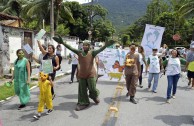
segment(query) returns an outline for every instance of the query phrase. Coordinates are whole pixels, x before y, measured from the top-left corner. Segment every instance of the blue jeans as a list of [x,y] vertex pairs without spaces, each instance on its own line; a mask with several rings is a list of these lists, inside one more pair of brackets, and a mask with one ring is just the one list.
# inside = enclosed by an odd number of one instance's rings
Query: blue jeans
[[177,85],[180,75],[181,74],[177,74],[175,75],[168,75],[167,78],[168,82],[167,93],[167,99],[170,99],[171,95],[171,91],[173,96],[174,95],[176,94]]
[[159,73],[149,73],[148,82],[148,88],[152,87],[151,86],[151,83],[154,77],[154,83],[153,84],[152,91],[156,91],[158,85]]

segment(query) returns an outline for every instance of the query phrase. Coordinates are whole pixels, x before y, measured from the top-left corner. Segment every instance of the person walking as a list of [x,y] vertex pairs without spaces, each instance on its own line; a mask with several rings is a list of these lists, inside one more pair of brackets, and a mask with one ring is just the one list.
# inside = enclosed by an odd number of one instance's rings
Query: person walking
[[[68,83],[70,84],[74,82],[74,77],[76,70],[78,73],[77,69],[78,65],[78,58],[77,54],[76,54],[72,52],[71,52],[69,56],[69,61],[71,61],[72,66],[71,77],[71,81]],[[77,78],[77,73],[76,76]],[[78,81],[78,78],[77,79]]]
[[[38,42],[38,45],[43,55],[44,55],[43,60],[52,60],[53,70],[53,72],[51,73],[49,73],[49,75],[51,78],[53,82],[54,82],[56,74],[56,71],[59,70],[59,66],[60,68],[59,64],[59,60],[58,55],[57,57],[54,53],[55,51],[55,47],[52,45],[48,45],[48,52],[45,50],[44,49],[40,43],[40,41],[36,41]],[[51,88],[52,96],[54,100],[55,95],[54,90],[54,84]]]
[[140,73],[141,69],[139,58],[139,54],[137,53],[135,53],[136,47],[133,45],[130,46],[130,51],[126,56],[125,63],[124,61],[125,66],[124,71],[126,78],[125,77],[126,81],[127,92],[126,96],[130,96],[130,100],[129,101],[135,104],[137,104],[137,103],[134,98],[135,96],[136,91],[136,87]]
[[192,41],[192,43],[190,45],[190,50],[187,55],[186,58],[187,63],[186,64],[185,71],[188,70],[187,74],[189,81],[188,85],[190,86],[191,84],[191,88],[194,89],[194,41]]
[[[162,70],[163,69],[162,60],[163,59],[160,59],[157,55],[158,48],[157,50],[157,48],[153,48],[152,51],[153,52],[152,55],[151,54],[148,58],[147,64],[147,68],[149,68],[148,84],[148,89],[149,91],[151,87],[151,83],[154,77],[154,81],[153,85],[152,90],[153,93],[157,93],[158,79],[159,81],[160,66]],[[146,72],[147,74],[147,69]]]
[[167,101],[165,102],[170,103],[171,98],[175,99],[176,92],[177,88],[177,84],[180,76],[181,70],[181,64],[184,65],[186,64],[186,60],[182,59],[184,58],[179,58],[179,54],[177,50],[175,49],[173,49],[170,54],[171,54],[171,57],[167,59],[164,62],[163,60],[163,65],[166,66],[166,73],[168,82],[167,91]]
[[56,48],[56,55],[58,56],[59,60],[59,69],[62,67],[60,66],[62,61],[62,55],[61,54],[62,48],[60,44],[58,44]]
[[[78,102],[76,107],[75,110],[78,111],[82,110],[88,107],[90,103],[89,98],[91,98],[97,105],[100,101],[98,97],[99,95],[99,91],[96,87],[96,72],[94,66],[94,59],[96,55],[102,51],[107,47],[115,43],[113,42],[115,41],[109,41],[104,44],[106,45],[97,50],[90,50],[90,43],[88,42],[84,42],[83,45],[83,50],[80,50],[72,48],[70,45],[66,44],[66,42],[63,42],[62,38],[60,36],[58,37],[53,37],[54,40],[59,43],[64,45],[67,48],[78,55],[79,69],[78,73],[79,81]],[[88,89],[89,91],[89,96],[88,93]]]
[[144,67],[144,63],[147,70],[147,64],[145,60],[145,56],[144,49],[142,46],[139,46],[138,49],[139,56],[141,68],[139,78],[139,87],[142,88],[143,88],[142,83],[142,75]]
[[[42,70],[42,61],[44,56],[43,53],[40,53],[38,58],[34,55],[32,55],[33,60],[35,60],[39,65],[40,63],[39,72],[43,71]],[[46,50],[48,48],[46,46],[42,44],[43,49]]]
[[18,107],[18,111],[19,110],[23,108],[27,106],[26,105],[30,100],[30,92],[29,88],[30,78],[30,72],[31,74],[30,68],[30,64],[28,60],[24,56],[24,51],[22,49],[18,49],[16,52],[17,57],[18,57],[14,63],[14,71],[11,79],[10,82],[13,82],[14,80],[14,86],[15,94],[19,97],[21,105]]

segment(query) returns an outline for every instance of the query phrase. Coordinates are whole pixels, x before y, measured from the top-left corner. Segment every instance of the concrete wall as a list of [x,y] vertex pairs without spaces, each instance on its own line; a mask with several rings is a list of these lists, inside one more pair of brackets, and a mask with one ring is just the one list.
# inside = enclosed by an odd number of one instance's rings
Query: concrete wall
[[[10,73],[10,69],[13,65],[13,63],[16,59],[17,58],[16,54],[16,50],[21,48],[28,42],[24,42],[24,33],[27,32],[31,32],[32,34],[32,47],[34,51],[34,54],[38,57],[41,52],[40,51],[38,47],[37,41],[34,38],[34,32],[29,30],[29,31],[24,29],[11,27],[5,26],[0,25],[0,76]],[[63,40],[67,42],[70,45],[75,48],[77,48],[79,40],[77,37],[63,37]],[[50,40],[50,36],[51,35],[47,34],[46,35],[45,34],[41,40],[41,43],[46,45],[46,47],[49,43],[54,45],[56,47],[58,43],[54,41],[52,43]],[[61,51],[62,56],[66,58],[69,54],[71,52],[62,45],[62,53]]]

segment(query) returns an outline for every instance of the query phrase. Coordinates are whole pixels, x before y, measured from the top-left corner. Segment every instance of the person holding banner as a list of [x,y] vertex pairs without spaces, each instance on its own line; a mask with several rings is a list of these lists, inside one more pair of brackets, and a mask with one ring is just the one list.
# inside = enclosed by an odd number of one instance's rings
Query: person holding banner
[[[32,55],[32,57],[36,62],[40,64],[39,71],[40,73],[42,70],[42,61],[44,56],[42,52],[41,55],[40,53],[38,58],[34,55]],[[42,46],[44,49],[45,51],[47,48],[43,43],[42,45]]]
[[[54,55],[55,49],[54,45],[48,45],[48,52],[45,50],[44,49],[40,43],[40,41],[36,41],[38,42],[38,45],[43,55],[44,55],[43,60],[52,60],[52,63],[53,69],[52,73],[49,73],[50,78],[51,76],[52,81],[54,81],[56,75],[56,71],[58,70],[60,66],[59,65],[59,59],[57,55],[56,57],[55,53]],[[52,86],[51,89],[52,95],[54,100],[55,95],[54,90],[54,86]],[[43,71],[44,73],[44,70]]]
[[[151,55],[148,57],[147,66],[149,69],[148,84],[148,89],[149,91],[151,87],[151,83],[154,77],[154,81],[153,85],[152,90],[153,93],[157,93],[158,80],[159,80],[160,67],[160,65],[163,70],[162,59],[160,59],[157,55],[158,48],[157,50],[157,48],[153,48],[152,51],[153,52],[152,55]],[[147,69],[146,72],[147,74]]]
[[18,49],[16,52],[16,53],[18,57],[14,63],[14,73],[13,71],[12,79],[10,81],[11,83],[14,79],[14,87],[15,93],[18,97],[19,96],[20,101],[21,105],[18,107],[18,111],[19,110],[23,108],[27,106],[26,105],[30,100],[30,91],[29,87],[30,79],[30,72],[31,74],[30,68],[30,64],[28,60],[24,56],[24,51],[22,49]]
[[130,46],[130,51],[126,56],[125,63],[124,61],[125,67],[124,71],[126,78],[126,86],[128,91],[126,95],[126,96],[130,96],[130,100],[129,101],[135,104],[137,104],[137,103],[134,98],[135,96],[136,91],[136,87],[138,80],[139,77],[141,72],[140,73],[141,69],[139,57],[139,54],[134,52],[137,50],[135,49],[137,48],[133,45]]
[[[97,50],[90,50],[90,43],[88,42],[84,42],[83,45],[83,50],[80,50],[72,48],[70,45],[66,44],[66,42],[63,42],[62,38],[60,36],[58,37],[53,37],[54,40],[59,43],[64,45],[67,48],[78,55],[78,63],[79,61],[78,73],[79,81],[78,102],[75,110],[78,111],[82,110],[88,107],[90,103],[89,98],[90,97],[97,105],[100,101],[98,97],[99,95],[99,91],[96,87],[96,71],[94,67],[94,59],[96,55],[102,51],[107,47],[115,43],[113,42],[115,41],[109,41],[104,44],[106,45]],[[89,97],[88,94],[88,89],[89,91]]]

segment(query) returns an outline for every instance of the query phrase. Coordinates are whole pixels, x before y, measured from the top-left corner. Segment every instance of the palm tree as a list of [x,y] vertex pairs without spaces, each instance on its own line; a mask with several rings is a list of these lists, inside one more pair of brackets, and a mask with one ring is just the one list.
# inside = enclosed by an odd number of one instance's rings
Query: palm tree
[[0,5],[0,10],[4,13],[14,16],[16,16],[20,19],[18,20],[19,22],[19,27],[21,27],[21,23],[20,20],[22,16],[22,10],[24,5],[28,3],[28,1],[26,0],[10,0],[8,1],[4,0],[0,0],[1,4]]
[[[32,2],[25,7],[26,12],[28,16],[34,17],[38,17],[38,22],[43,22],[42,21],[44,18],[46,25],[49,25],[50,21],[49,19],[50,17],[51,4],[51,0],[34,0],[36,1]],[[64,11],[65,13],[69,18],[69,20],[67,21],[74,22],[74,20],[70,10],[64,6],[63,0],[55,0],[54,3],[54,20],[55,30],[56,30],[58,23],[59,19],[61,19],[60,11]],[[38,23],[40,24],[42,23]]]
[[[184,2],[182,6],[180,7],[179,11],[183,17],[189,18],[193,18],[194,16],[194,1],[192,0],[184,0]],[[192,40],[194,40],[194,30],[193,33]]]
[[184,0],[184,2],[182,6],[180,7],[179,11],[183,17],[190,18],[190,17],[194,17],[194,1],[192,0]]

